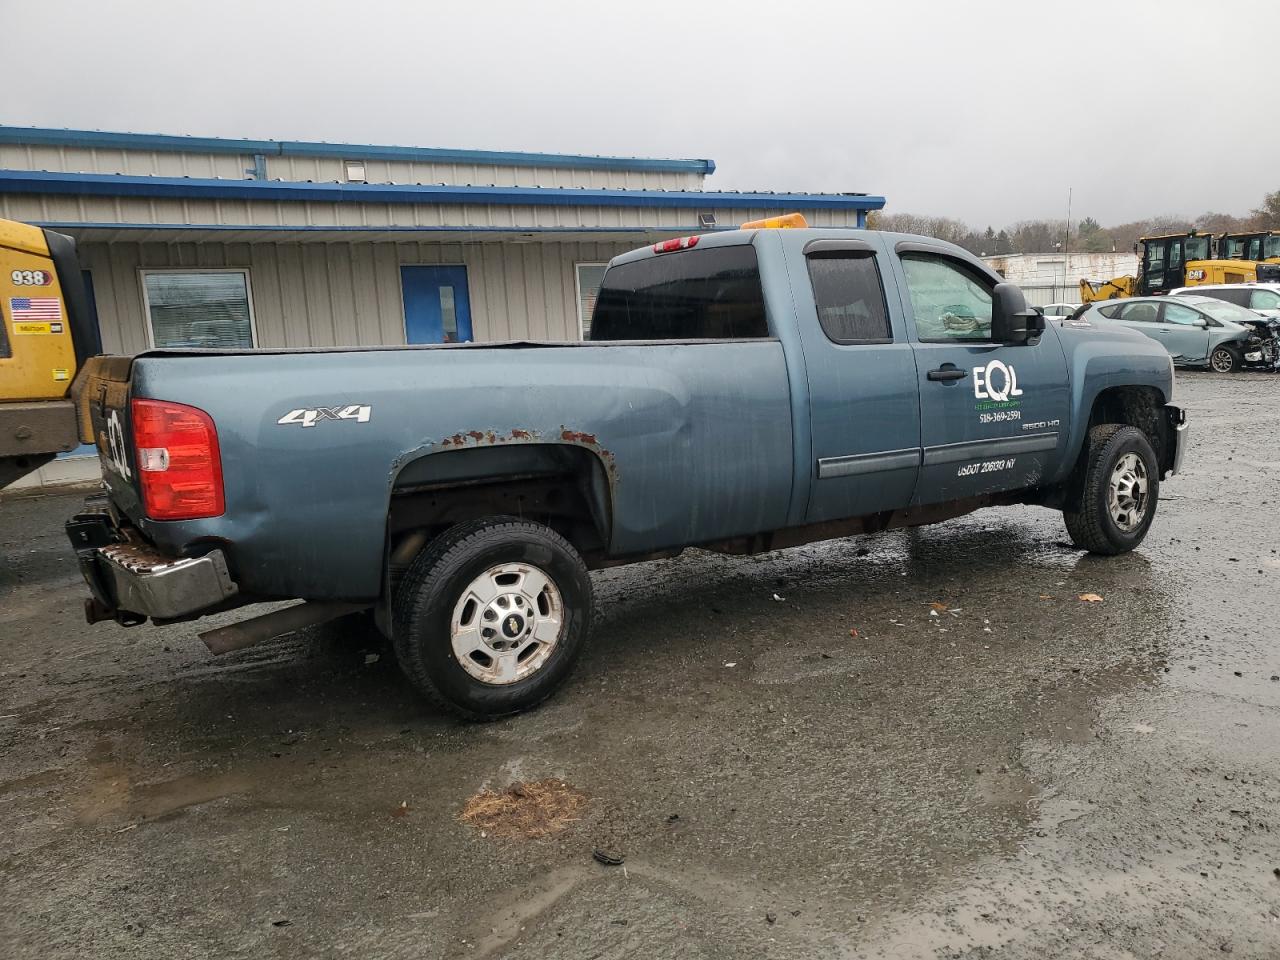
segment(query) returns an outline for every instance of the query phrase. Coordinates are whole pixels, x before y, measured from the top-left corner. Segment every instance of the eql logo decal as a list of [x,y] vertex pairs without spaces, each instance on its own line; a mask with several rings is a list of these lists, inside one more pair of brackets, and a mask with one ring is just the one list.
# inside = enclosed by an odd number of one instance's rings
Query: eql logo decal
[[991,360],[986,366],[973,367],[975,398],[1003,402],[1011,398],[1021,396],[1023,392],[1017,385],[1016,371],[1012,365],[1008,365],[999,360]]

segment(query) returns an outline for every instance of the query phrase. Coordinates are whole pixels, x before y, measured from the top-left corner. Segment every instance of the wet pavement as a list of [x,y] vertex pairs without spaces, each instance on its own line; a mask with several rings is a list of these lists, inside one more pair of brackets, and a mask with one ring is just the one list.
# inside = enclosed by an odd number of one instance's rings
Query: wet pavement
[[[1280,576],[1280,378],[1182,374],[1178,388],[1195,430],[1184,474],[1166,483],[1153,531],[1139,552],[1120,558],[1089,558],[1068,545],[1059,515],[1035,507],[989,510],[942,525],[740,559],[702,553],[597,574],[597,637],[567,688],[537,712],[489,725],[469,725],[427,712],[400,676],[389,651],[358,621],[343,621],[214,660],[187,625],[129,630],[82,623],[80,581],[59,525],[79,501],[68,494],[0,501],[0,954],[6,957],[505,957],[509,958],[1090,957],[1280,957],[1280,637],[1274,608]],[[477,791],[549,777],[560,779],[590,798],[564,830],[535,840],[495,836],[457,819]],[[621,867],[594,862],[597,847],[623,855]]]

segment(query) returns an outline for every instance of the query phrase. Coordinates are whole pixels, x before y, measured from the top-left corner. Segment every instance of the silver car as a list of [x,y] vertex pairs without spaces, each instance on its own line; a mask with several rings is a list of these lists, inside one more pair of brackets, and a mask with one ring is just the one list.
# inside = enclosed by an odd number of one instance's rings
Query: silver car
[[1207,367],[1216,372],[1233,372],[1247,366],[1275,368],[1277,352],[1275,331],[1264,317],[1243,307],[1207,296],[1181,295],[1174,297],[1144,297],[1094,303],[1075,315],[1074,319],[1100,323],[1117,323],[1137,329],[1163,344],[1177,364]]

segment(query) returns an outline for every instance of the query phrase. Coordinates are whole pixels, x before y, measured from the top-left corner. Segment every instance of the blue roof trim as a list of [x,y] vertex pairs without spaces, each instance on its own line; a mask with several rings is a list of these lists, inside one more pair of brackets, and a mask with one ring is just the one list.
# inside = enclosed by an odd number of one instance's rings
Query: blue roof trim
[[177,152],[227,153],[248,155],[329,157],[511,166],[555,167],[622,170],[644,172],[693,172],[708,175],[714,173],[717,165],[710,159],[656,159],[508,151],[471,150],[301,141],[256,140],[0,126],[0,143]]
[[433,204],[449,203],[478,205],[781,209],[790,210],[879,210],[885,205],[884,197],[850,194],[742,193],[526,187],[325,183],[284,181],[230,180],[6,170],[0,170],[0,193],[49,194],[92,196],[354,203]]
[[[57,230],[129,230],[308,233],[498,233],[523,235],[572,233],[577,234],[696,233],[700,234],[740,229],[738,225],[721,225],[711,228],[696,227],[689,225],[648,225],[632,227],[583,227],[579,226],[547,227],[466,226],[462,225],[434,226],[299,225],[287,226],[260,224],[249,225],[217,224],[162,223],[150,224],[140,223],[27,220],[33,226]],[[843,227],[831,229],[853,229]]]

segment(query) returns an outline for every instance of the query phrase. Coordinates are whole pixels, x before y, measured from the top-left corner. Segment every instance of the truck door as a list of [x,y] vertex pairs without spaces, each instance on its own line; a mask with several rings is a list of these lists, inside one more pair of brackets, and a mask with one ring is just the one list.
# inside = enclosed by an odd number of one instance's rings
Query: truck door
[[1069,428],[1070,403],[1067,365],[1052,321],[1037,342],[1007,346],[991,341],[992,292],[998,279],[980,263],[947,248],[909,241],[897,244],[900,293],[914,346],[920,391],[922,467],[914,501],[923,504],[1036,486],[1042,477],[1052,475],[1064,458]]
[[[885,298],[886,280],[892,285],[892,267],[881,245],[858,239],[817,239],[790,251],[798,318],[808,376],[813,478],[806,515],[807,523],[851,517],[907,506],[917,479],[921,454],[919,443],[919,398],[913,354],[899,302]],[[798,269],[797,253],[804,261]]]

